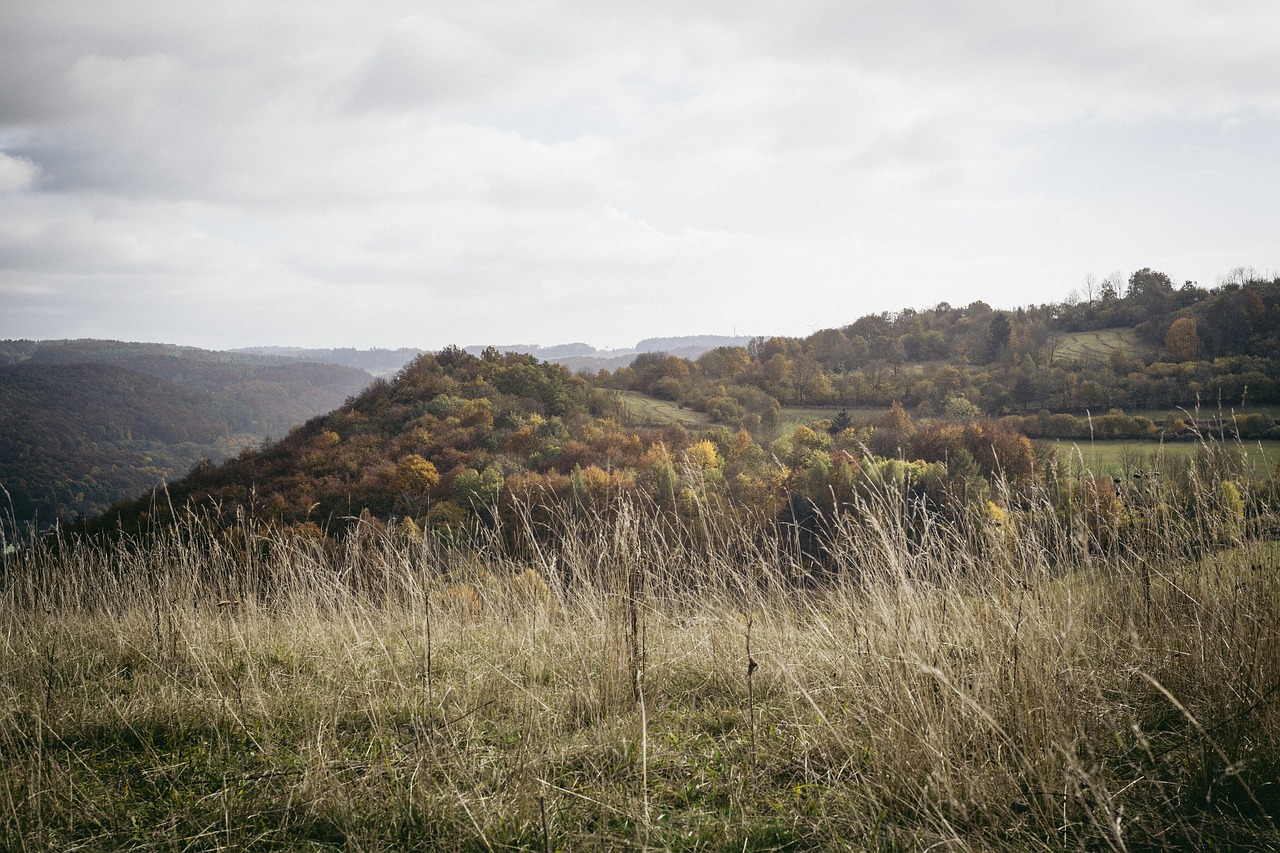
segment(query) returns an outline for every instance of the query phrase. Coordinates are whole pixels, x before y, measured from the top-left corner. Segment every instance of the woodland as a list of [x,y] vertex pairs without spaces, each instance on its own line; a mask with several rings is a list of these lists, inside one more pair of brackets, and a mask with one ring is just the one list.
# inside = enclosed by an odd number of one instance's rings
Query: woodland
[[[250,448],[219,466],[205,462],[167,488],[165,507],[151,497],[116,506],[94,525],[132,530],[173,505],[242,506],[264,519],[338,534],[362,515],[434,530],[462,529],[527,504],[602,504],[635,495],[675,513],[692,511],[695,493],[777,519],[828,513],[874,483],[894,480],[940,508],[981,504],[995,479],[1017,486],[1060,476],[1066,461],[1038,439],[1149,441],[1153,452],[1163,442],[1267,439],[1280,435],[1270,406],[1280,401],[1275,358],[1280,355],[1280,281],[1246,276],[1208,291],[1144,269],[1124,283],[1102,282],[1093,298],[1005,312],[978,303],[863,317],[846,327],[819,331],[806,339],[758,338],[745,347],[718,347],[693,360],[657,353],[641,354],[627,367],[590,375],[493,347],[476,356],[454,346],[419,356],[391,380],[377,380],[333,412],[312,419],[272,445]],[[706,420],[702,426],[670,421],[645,423],[628,409],[622,390],[672,402]],[[1125,333],[1106,356],[1070,350],[1071,344],[1100,331]],[[792,427],[779,425],[784,406],[814,406],[826,416]]]
[[347,367],[250,356],[167,345],[90,340],[37,342],[0,340],[0,485],[9,495],[5,509],[16,521],[44,528],[99,514],[115,501],[147,493],[165,480],[176,480],[204,458],[222,461],[246,448],[285,434],[292,426],[336,407],[371,381],[368,373]]

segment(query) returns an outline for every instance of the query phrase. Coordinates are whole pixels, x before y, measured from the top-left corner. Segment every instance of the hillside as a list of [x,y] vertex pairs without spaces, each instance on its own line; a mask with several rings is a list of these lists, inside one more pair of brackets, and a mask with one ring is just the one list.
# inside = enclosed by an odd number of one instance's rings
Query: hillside
[[286,433],[290,427],[337,406],[371,381],[367,373],[344,367],[226,354],[186,347],[104,341],[0,341],[0,483],[9,493],[15,520],[43,525],[99,513],[113,502],[149,491],[159,482],[180,476],[202,459],[223,460],[246,447]]
[[820,330],[806,338],[757,338],[744,347],[717,347],[692,360],[648,352],[601,380],[607,386],[666,400],[706,414],[716,423],[767,431],[778,424],[777,407],[884,408],[895,402],[924,417],[1027,415],[1043,411],[1083,416],[1117,409],[1155,411],[1208,408],[1237,412],[1280,403],[1280,279],[1251,279],[1208,290],[1189,284],[1177,289],[1165,275],[1146,269],[1134,273],[1124,294],[1109,291],[1089,303],[1070,301],[1001,311],[979,301],[960,308],[943,302],[929,309],[867,315],[845,326]]
[[[365,509],[375,517],[409,517],[416,524],[445,530],[489,519],[494,506],[522,500],[591,502],[629,493],[680,509],[683,491],[702,489],[768,514],[794,510],[798,495],[818,507],[848,496],[896,459],[919,467],[894,474],[939,507],[983,493],[976,483],[996,475],[1029,482],[1046,463],[1037,463],[1028,438],[1186,440],[1210,434],[1255,439],[1280,438],[1280,428],[1266,406],[1280,402],[1276,363],[1280,281],[1252,281],[1208,291],[1173,284],[1146,269],[1132,276],[1128,292],[1085,307],[1072,302],[999,312],[982,303],[870,316],[803,338],[754,339],[746,346],[712,348],[694,360],[659,352],[639,354],[629,366],[596,375],[573,375],[565,366],[487,347],[479,356],[455,347],[418,357],[388,382],[381,380],[339,409],[309,422],[278,443],[195,473],[170,493],[210,506],[254,502],[259,513],[290,523],[351,519]],[[136,523],[148,509],[139,503],[117,509],[112,522]],[[1126,411],[1174,412],[1159,421]],[[1112,326],[1120,318],[1137,325]]]
[[[814,517],[815,513],[889,478],[926,500],[956,510],[985,492],[984,479],[1000,475],[1015,483],[1028,482],[1035,466],[1029,440],[1000,424],[916,424],[897,406],[872,421],[821,422],[796,427],[779,436],[711,424],[707,415],[691,412],[675,421],[667,403],[597,387],[561,366],[516,353],[472,355],[456,347],[419,357],[389,382],[380,380],[334,412],[311,420],[275,444],[243,453],[220,466],[203,466],[169,487],[167,499],[226,514],[241,506],[265,521],[295,527],[313,523],[339,536],[360,518],[392,519],[444,534],[518,518],[525,507],[553,513],[566,506],[606,506],[629,496],[674,515],[697,514],[700,501],[711,500],[770,517]],[[168,503],[144,499],[114,507],[97,527],[136,531],[169,515]]]

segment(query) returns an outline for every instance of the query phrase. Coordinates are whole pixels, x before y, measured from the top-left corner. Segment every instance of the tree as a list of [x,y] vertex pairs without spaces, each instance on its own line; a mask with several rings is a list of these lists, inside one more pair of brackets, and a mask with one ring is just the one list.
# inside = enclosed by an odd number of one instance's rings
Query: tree
[[1125,293],[1125,277],[1121,271],[1115,270],[1103,280],[1099,290],[1099,299],[1104,302],[1110,302],[1124,297]]
[[1186,361],[1196,358],[1201,348],[1201,342],[1198,335],[1196,320],[1190,317],[1180,317],[1170,326],[1165,338],[1165,347],[1171,359],[1178,361]]
[[453,491],[453,497],[457,504],[487,518],[491,509],[495,506],[503,485],[504,479],[500,469],[495,466],[487,466],[482,472],[469,467],[459,474],[455,480]]
[[1012,326],[1008,314],[1001,311],[994,314],[990,322],[988,334],[987,359],[988,363],[996,361],[1009,346],[1012,333]]
[[916,430],[915,424],[899,403],[894,402],[889,410],[875,422],[875,428],[870,441],[870,448],[876,455],[889,457],[901,455],[908,442]]
[[1091,272],[1085,276],[1083,284],[1083,289],[1085,300],[1087,304],[1092,304],[1098,291],[1098,283],[1096,278]]
[[1174,290],[1170,278],[1165,274],[1146,267],[1130,275],[1127,295],[1127,299],[1138,307],[1141,313],[1138,322],[1156,317],[1168,311],[1174,300]]
[[842,407],[832,419],[828,431],[832,436],[836,436],[852,426],[852,419],[847,410]]

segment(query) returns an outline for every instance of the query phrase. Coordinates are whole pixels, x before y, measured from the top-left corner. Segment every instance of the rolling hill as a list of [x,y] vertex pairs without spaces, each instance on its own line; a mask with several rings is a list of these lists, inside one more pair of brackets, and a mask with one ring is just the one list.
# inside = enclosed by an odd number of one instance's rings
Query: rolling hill
[[225,353],[167,345],[83,340],[46,342],[0,341],[0,485],[7,491],[9,505],[2,510],[21,525],[31,522],[44,526],[102,512],[110,503],[146,492],[162,481],[176,478],[205,458],[219,461],[266,440],[319,413],[333,409],[372,380],[366,372],[347,367]]

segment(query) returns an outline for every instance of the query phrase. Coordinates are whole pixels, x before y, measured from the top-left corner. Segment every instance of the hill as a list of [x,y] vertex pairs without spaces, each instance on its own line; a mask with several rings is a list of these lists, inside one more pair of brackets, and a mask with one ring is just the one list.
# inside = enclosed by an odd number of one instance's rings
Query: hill
[[401,348],[393,350],[375,348],[371,349],[339,348],[310,348],[267,346],[234,349],[230,353],[284,358],[301,361],[341,365],[362,370],[374,376],[385,376],[392,375],[415,357],[421,354],[422,350],[414,348]]
[[[806,517],[890,476],[924,499],[946,502],[948,493],[979,496],[978,480],[998,473],[1017,482],[1030,476],[1034,465],[1028,440],[998,424],[975,424],[947,431],[939,424],[918,429],[900,408],[891,409],[873,422],[814,423],[775,437],[756,418],[757,434],[712,423],[713,417],[631,393],[619,394],[555,364],[521,354],[490,351],[479,357],[453,347],[415,359],[391,381],[380,380],[332,413],[311,420],[271,446],[248,450],[220,466],[204,465],[168,488],[174,506],[193,504],[215,513],[247,511],[267,521],[293,527],[315,523],[338,536],[360,519],[399,519],[413,527],[455,533],[503,520],[512,524],[530,507],[553,514],[564,507],[608,506],[629,496],[674,515],[697,514],[700,500],[736,504],[767,517],[799,513]],[[168,502],[146,498],[114,507],[97,527],[137,531],[169,514]],[[948,471],[942,460],[959,454],[969,461]]]
[[9,494],[16,522],[47,524],[100,513],[113,502],[148,491],[161,481],[178,477],[204,458],[223,460],[246,447],[280,435],[319,412],[331,410],[372,380],[368,374],[351,368],[209,351],[168,345],[79,340],[46,342],[0,341],[0,483]]
[[[199,471],[175,491],[207,505],[255,502],[262,514],[285,521],[353,518],[365,509],[377,517],[408,517],[415,523],[444,528],[486,518],[496,504],[539,491],[550,505],[632,492],[669,505],[685,490],[712,487],[725,498],[775,514],[800,495],[817,506],[851,493],[863,472],[897,460],[923,466],[907,478],[920,493],[944,505],[955,488],[974,496],[974,478],[1031,478],[1035,466],[1028,438],[1188,439],[1211,431],[1253,439],[1278,437],[1280,428],[1264,406],[1279,403],[1280,280],[1252,280],[1207,291],[1190,285],[1176,290],[1165,276],[1144,269],[1132,276],[1126,294],[1105,294],[1094,304],[1065,303],[999,311],[983,303],[874,315],[800,339],[777,337],[710,349],[694,360],[662,352],[640,353],[629,366],[585,376],[532,356],[486,348],[478,355],[453,347],[417,358],[389,382],[378,382],[343,407],[296,430],[278,444]],[[1125,410],[1179,412],[1160,423]],[[138,519],[145,508],[138,503],[117,512],[116,519]],[[1201,400],[1223,415],[1200,418]]]
[[491,348],[499,352],[515,352],[564,365],[574,372],[596,373],[601,370],[613,371],[631,364],[637,356],[646,353],[660,353],[694,360],[711,349],[726,346],[745,346],[753,339],[746,337],[703,335],[678,337],[650,338],[640,341],[632,349],[598,349],[582,342],[549,346],[526,344],[498,345],[472,345],[464,348],[467,353],[479,356],[487,349]]
[[719,347],[732,346],[746,346],[753,339],[748,336],[696,335],[698,336],[657,337],[642,340],[635,345],[636,351],[650,353],[660,352],[694,359],[705,352]]
[[776,406],[882,408],[896,402],[924,417],[973,412],[996,416],[1047,412],[1081,415],[1119,409],[1157,411],[1204,406],[1237,411],[1280,403],[1280,279],[1249,279],[1208,290],[1188,284],[1176,289],[1166,275],[1145,268],[1132,275],[1124,295],[1109,291],[1091,302],[1068,301],[1003,311],[977,301],[961,308],[943,302],[929,309],[867,315],[844,326],[820,330],[806,338],[753,339],[747,346],[717,347],[692,360],[647,352],[600,381],[619,390],[634,391],[707,413],[714,422],[755,430],[777,424]]
[[[1250,401],[1275,395],[1280,279],[1206,292],[1173,288],[1145,271],[1103,304],[1035,306],[1008,313],[980,304],[869,316],[804,339],[774,338],[712,349],[694,360],[656,351],[613,373],[587,377],[528,355],[450,348],[427,354],[274,442],[195,469],[163,495],[120,504],[76,533],[0,548],[0,618],[11,640],[0,645],[11,837],[136,849],[216,838],[224,846],[492,849],[833,849],[860,838],[882,849],[1278,849],[1280,749],[1280,551],[1275,543],[1280,480],[1247,464],[1245,433],[1275,428]],[[1118,411],[1071,413],[1096,401],[1216,394],[1249,401],[1247,413],[1220,416],[1217,440],[1198,422],[1162,425]],[[1027,435],[1080,432],[1091,438],[1195,436],[1179,452],[1127,457],[1103,475],[1079,450],[1065,460]],[[162,380],[130,373],[143,402]],[[849,407],[858,396],[891,401],[877,412]],[[61,379],[66,388],[104,381],[89,373]],[[174,428],[134,417],[137,430]]]

